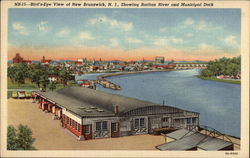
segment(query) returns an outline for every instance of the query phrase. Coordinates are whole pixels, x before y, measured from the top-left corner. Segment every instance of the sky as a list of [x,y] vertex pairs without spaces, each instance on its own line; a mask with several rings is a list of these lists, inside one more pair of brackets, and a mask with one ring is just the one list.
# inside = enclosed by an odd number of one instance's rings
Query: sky
[[110,60],[140,60],[145,59],[152,60],[157,56],[163,56],[168,60],[183,61],[202,60],[207,61],[222,57],[234,57],[240,55],[241,21],[240,9],[186,9],[146,8],[142,9],[130,8],[79,8],[75,9],[65,8],[32,8],[9,8],[8,29],[8,58],[11,59],[19,52],[24,59],[39,60],[44,56],[48,59],[60,60],[61,59],[68,59],[75,60],[79,58]]

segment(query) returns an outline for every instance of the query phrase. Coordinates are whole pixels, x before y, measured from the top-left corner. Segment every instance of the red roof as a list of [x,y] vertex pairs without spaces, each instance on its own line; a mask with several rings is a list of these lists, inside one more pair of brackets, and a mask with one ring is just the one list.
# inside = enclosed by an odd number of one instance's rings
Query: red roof
[[75,61],[75,64],[83,64],[83,62],[79,61]]
[[90,83],[89,82],[85,82],[80,85],[90,85]]
[[49,63],[53,60],[42,60],[41,63]]

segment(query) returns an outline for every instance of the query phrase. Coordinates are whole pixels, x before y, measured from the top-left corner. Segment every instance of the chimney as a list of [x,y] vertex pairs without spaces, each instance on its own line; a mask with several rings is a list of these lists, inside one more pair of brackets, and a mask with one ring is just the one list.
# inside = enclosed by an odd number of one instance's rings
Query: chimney
[[118,112],[118,105],[115,105],[114,110],[115,114],[118,114],[119,110]]

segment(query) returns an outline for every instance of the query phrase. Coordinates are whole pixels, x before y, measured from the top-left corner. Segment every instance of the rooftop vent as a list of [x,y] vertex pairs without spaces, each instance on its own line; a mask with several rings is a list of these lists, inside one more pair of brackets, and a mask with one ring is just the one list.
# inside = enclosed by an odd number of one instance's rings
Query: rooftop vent
[[89,113],[93,111],[89,110],[85,110],[85,112],[88,112]]

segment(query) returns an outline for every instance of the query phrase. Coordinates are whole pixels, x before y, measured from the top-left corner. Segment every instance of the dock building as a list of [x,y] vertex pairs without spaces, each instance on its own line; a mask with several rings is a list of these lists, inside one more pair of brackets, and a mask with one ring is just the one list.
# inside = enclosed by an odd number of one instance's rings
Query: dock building
[[57,118],[61,120],[61,125],[72,133],[80,140],[84,140],[100,138],[115,137],[126,136],[131,135],[153,133],[153,129],[164,128],[187,128],[199,125],[199,113],[180,109],[175,107],[157,104],[150,102],[114,94],[104,92],[87,88],[79,87],[70,87],[55,91],[39,92],[34,92],[34,100],[38,103],[38,107],[43,110],[54,114]]

